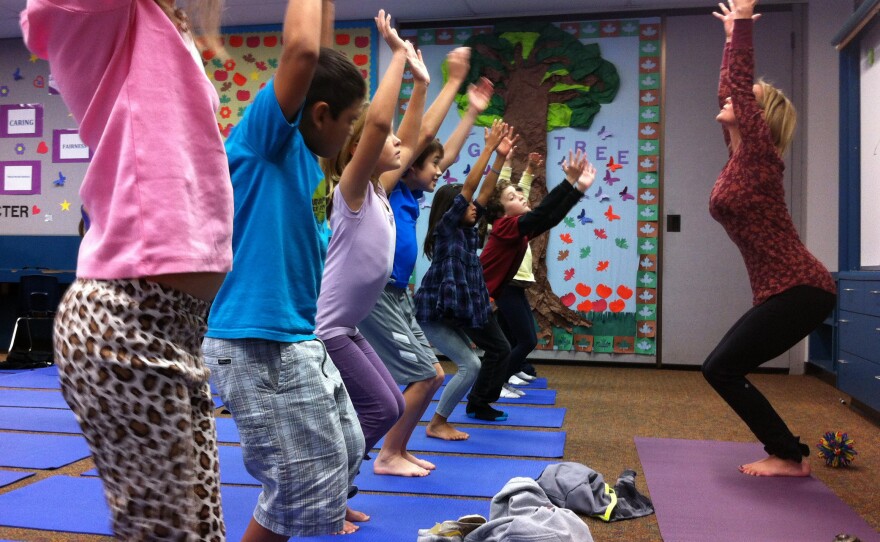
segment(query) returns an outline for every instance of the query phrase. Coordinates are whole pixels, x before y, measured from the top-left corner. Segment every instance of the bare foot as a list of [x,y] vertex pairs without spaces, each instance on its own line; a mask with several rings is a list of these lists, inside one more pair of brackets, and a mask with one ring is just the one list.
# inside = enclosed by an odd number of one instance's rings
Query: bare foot
[[740,466],[739,471],[752,476],[778,476],[801,477],[809,476],[811,471],[809,462],[805,458],[799,463],[795,461],[783,459],[772,455],[764,459],[755,462]]
[[346,519],[342,530],[334,534],[344,535],[351,534],[358,530],[359,526],[355,525]]
[[369,520],[370,516],[362,512],[354,510],[348,507],[347,506],[346,511],[345,520],[353,522],[365,522]]
[[436,466],[432,463],[426,460],[418,458],[407,451],[404,451],[402,455],[404,459],[418,466],[427,470],[435,470]]
[[381,452],[374,462],[373,469],[375,474],[380,475],[388,475],[410,477],[425,477],[431,472],[409,461],[399,455],[388,457],[382,457]]
[[469,438],[468,434],[458,430],[452,425],[445,421],[432,420],[426,427],[426,435],[429,437],[453,441],[465,440]]

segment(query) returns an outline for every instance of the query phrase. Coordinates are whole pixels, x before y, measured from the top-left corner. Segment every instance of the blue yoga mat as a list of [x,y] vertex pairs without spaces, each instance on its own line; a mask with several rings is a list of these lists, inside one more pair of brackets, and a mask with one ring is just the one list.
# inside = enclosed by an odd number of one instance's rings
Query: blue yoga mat
[[[543,389],[547,389],[548,385],[547,379],[543,377],[539,377],[527,384],[517,387],[521,387],[524,389],[528,388]],[[453,375],[451,374],[446,374],[445,376],[443,385],[448,384]]]
[[[54,476],[0,496],[0,525],[12,527],[103,535],[110,535],[109,513],[105,503],[100,480],[93,478]],[[358,542],[412,542],[419,528],[427,528],[444,519],[455,519],[463,515],[476,513],[489,516],[489,500],[477,500],[359,494],[350,501],[351,507],[372,516],[371,520],[361,524],[357,536]],[[222,486],[222,498],[228,541],[240,540],[250,520],[260,489],[255,487]],[[328,535],[308,539],[317,542],[339,542],[339,535]]]
[[38,390],[16,389],[0,389],[0,407],[19,407],[42,408],[65,409],[69,408],[60,391],[54,390]]
[[[521,476],[537,478],[550,461],[498,458],[430,455],[425,454],[420,456],[436,465],[436,470],[426,477],[414,478],[373,474],[372,461],[364,461],[355,483],[362,490],[369,491],[474,497],[491,497],[497,493],[510,478]],[[260,485],[246,470],[243,463],[240,447],[219,446],[221,480],[221,484]]]
[[5,433],[0,433],[0,466],[20,468],[43,469],[52,469],[61,467],[89,456],[90,451],[84,438],[77,436],[62,436],[25,433]]
[[34,473],[28,472],[23,472],[0,470],[0,487],[4,487],[8,485],[12,484],[28,477],[33,476]]
[[12,374],[0,373],[0,387],[30,388],[49,389],[60,389],[57,367],[53,366],[19,372]]
[[[496,408],[508,413],[508,419],[504,421],[487,421],[468,418],[466,414],[466,405],[462,403],[456,406],[449,418],[449,422],[453,424],[474,424],[500,426],[562,428],[566,408],[542,407],[523,407],[503,405],[496,405]],[[430,421],[436,409],[437,403],[432,403],[421,417],[421,421]]]
[[81,431],[72,411],[60,409],[32,408],[0,407],[0,429],[28,431],[79,434]]
[[374,474],[372,461],[364,461],[355,483],[361,490],[382,492],[492,498],[511,478],[518,477],[537,478],[546,467],[553,462],[548,461],[499,458],[432,455],[424,454],[419,457],[436,464],[436,469],[427,476],[415,478]]
[[[547,458],[562,458],[567,434],[563,431],[530,431],[507,429],[492,429],[476,427],[459,428],[470,435],[467,440],[451,441],[428,437],[423,426],[417,426],[408,444],[408,449],[412,451],[429,452],[443,452],[461,454],[494,455]],[[375,448],[380,448],[383,441],[379,441]]]
[[[545,405],[551,405],[555,404],[557,394],[556,390],[551,390],[547,389],[520,387],[525,393],[524,396],[516,398],[500,398],[497,403],[514,404]],[[446,386],[441,386],[432,398],[433,401],[438,401]],[[466,395],[461,401],[467,401]]]

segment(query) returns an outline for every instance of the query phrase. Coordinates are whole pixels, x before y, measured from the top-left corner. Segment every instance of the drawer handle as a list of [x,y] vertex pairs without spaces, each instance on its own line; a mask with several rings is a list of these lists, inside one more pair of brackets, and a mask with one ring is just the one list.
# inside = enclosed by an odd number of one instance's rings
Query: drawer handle
[[875,379],[880,380],[880,376],[875,376]]
[[880,294],[880,290],[871,290],[870,293],[873,294]]
[[842,324],[849,323],[850,323],[850,320],[844,319],[839,319],[838,322]]
[[843,291],[846,292],[852,292],[856,290],[853,288],[844,288]]
[[838,362],[840,364],[846,364],[850,363],[848,361],[843,359],[839,359]]

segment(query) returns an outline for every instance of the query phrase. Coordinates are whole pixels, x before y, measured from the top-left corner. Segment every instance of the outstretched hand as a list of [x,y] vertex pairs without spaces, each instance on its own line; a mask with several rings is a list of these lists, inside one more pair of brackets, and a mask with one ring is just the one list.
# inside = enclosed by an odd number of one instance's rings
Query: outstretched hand
[[540,169],[544,163],[544,158],[542,154],[535,152],[533,152],[528,155],[527,171],[530,173]]
[[502,140],[507,136],[510,130],[508,125],[500,119],[495,119],[492,124],[491,128],[484,128],[484,137],[486,148],[493,150],[497,149]]
[[726,5],[723,1],[718,3],[720,13],[713,11],[713,15],[723,22],[726,37],[729,41],[732,35],[735,18],[750,18],[754,21],[760,18],[761,14],[754,14],[753,12],[758,0],[728,0]]
[[510,153],[514,152],[516,148],[515,144],[520,138],[519,134],[514,134],[514,127],[509,127],[508,134],[502,139],[497,148],[496,151],[499,155],[506,158]]
[[380,9],[379,13],[374,19],[376,23],[378,31],[393,52],[404,51],[406,47],[405,42],[398,34],[391,24],[391,15],[386,13],[384,9]]
[[427,68],[423,60],[421,50],[416,50],[412,44],[408,41],[406,41],[406,54],[408,63],[415,82],[420,82],[426,85],[430,84],[430,76]]
[[596,172],[595,166],[589,162],[587,155],[579,149],[573,154],[570,150],[568,158],[563,160],[562,168],[569,183],[576,184],[576,188],[584,193],[592,184],[595,178]]
[[491,100],[494,91],[494,87],[491,81],[485,77],[481,77],[476,84],[469,85],[468,90],[468,105],[469,109],[477,114],[479,114],[486,110]]
[[468,47],[458,47],[447,54],[447,67],[449,80],[462,81],[465,79],[470,68],[469,61],[472,50]]

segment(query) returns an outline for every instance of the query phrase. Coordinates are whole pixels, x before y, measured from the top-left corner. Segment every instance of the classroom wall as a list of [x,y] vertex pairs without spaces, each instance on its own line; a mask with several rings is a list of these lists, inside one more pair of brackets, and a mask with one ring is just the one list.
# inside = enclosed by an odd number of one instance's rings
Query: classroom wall
[[[838,88],[838,57],[830,43],[832,37],[852,11],[852,0],[811,0],[798,4],[805,14],[804,27],[794,29],[802,37],[803,86],[794,94],[800,94],[800,127],[803,139],[797,171],[803,172],[792,182],[800,183],[793,211],[801,226],[802,235],[808,247],[832,270],[837,270]],[[699,363],[719,339],[716,332],[677,337],[671,328],[668,334],[662,329],[664,345],[687,344],[687,352],[670,355],[665,363]],[[701,62],[705,51],[713,58],[710,69],[717,69],[719,43],[717,35],[707,33],[705,43],[695,43],[690,50],[694,56],[693,62]],[[700,122],[688,128],[700,130],[695,137],[709,142],[710,148],[698,152],[724,152],[720,145],[717,125]],[[719,283],[740,284],[746,277],[740,261],[738,265],[719,266]],[[684,185],[676,185],[677,190],[703,192],[707,201],[711,186],[695,179]],[[678,288],[664,290],[666,307],[672,307],[677,296],[694,296],[694,290]],[[674,23],[677,16],[671,12],[667,35],[671,32],[690,32],[694,27]],[[383,73],[388,64],[389,56],[386,46],[379,46],[379,74]],[[0,161],[11,159],[12,147],[5,145],[0,148]],[[679,318],[699,319],[706,318],[706,314],[679,312]],[[702,247],[694,246],[683,248],[697,258]],[[717,24],[708,13],[711,8],[707,8],[706,25]],[[687,329],[687,320],[680,320],[679,329]],[[0,58],[10,49],[3,43]],[[714,100],[714,87],[706,90]],[[664,317],[675,316],[673,311],[667,310]],[[677,157],[665,156],[664,163]],[[664,212],[676,212],[681,210],[665,209]],[[669,118],[670,127],[676,119]],[[676,81],[669,81],[671,89]],[[735,251],[731,257],[739,258]],[[0,253],[0,268],[3,257]],[[690,59],[677,59],[686,62]]]
[[804,194],[804,210],[805,226],[802,231],[806,245],[832,272],[838,270],[837,252],[838,246],[838,184],[839,68],[838,53],[830,44],[831,40],[852,13],[853,4],[852,0],[810,0],[808,7],[808,16],[806,28],[806,114],[802,113],[800,123],[806,135],[806,158]]

